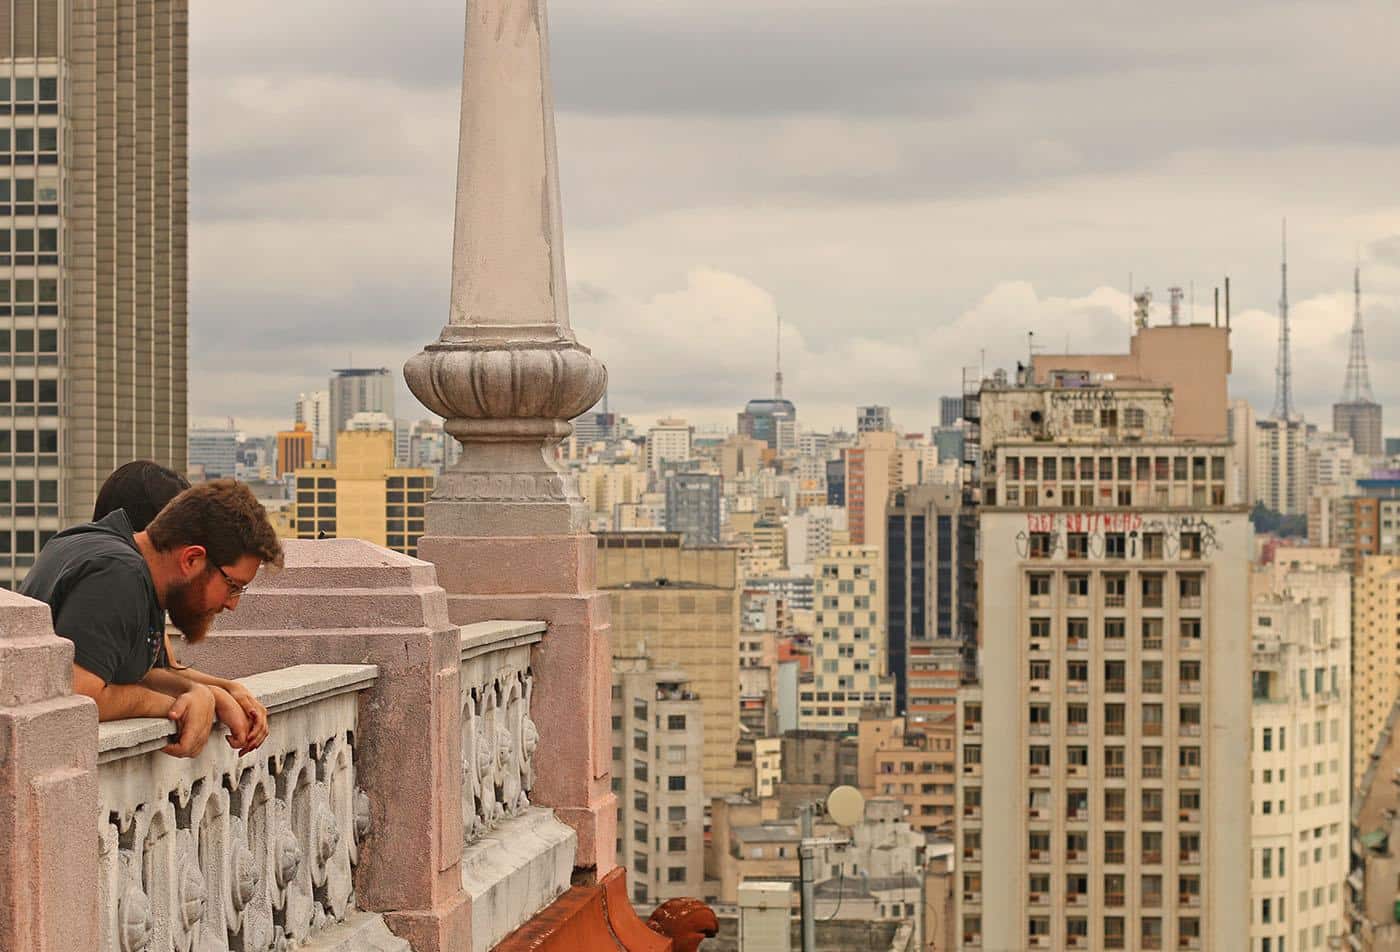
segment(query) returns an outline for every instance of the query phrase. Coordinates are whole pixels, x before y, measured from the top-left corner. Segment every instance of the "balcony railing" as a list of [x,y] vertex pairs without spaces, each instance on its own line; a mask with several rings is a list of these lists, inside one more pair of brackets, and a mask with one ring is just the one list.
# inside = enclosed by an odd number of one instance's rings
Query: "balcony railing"
[[269,736],[255,757],[243,759],[215,735],[197,758],[180,761],[161,752],[175,726],[166,719],[131,719],[103,723],[98,732],[98,779],[101,818],[97,832],[105,949],[171,948],[209,950],[273,950],[303,944],[319,932],[354,915],[352,870],[358,859],[357,841],[368,831],[372,807],[356,783],[357,695],[374,684],[378,669],[369,665],[306,665],[250,676],[243,683],[269,710]]

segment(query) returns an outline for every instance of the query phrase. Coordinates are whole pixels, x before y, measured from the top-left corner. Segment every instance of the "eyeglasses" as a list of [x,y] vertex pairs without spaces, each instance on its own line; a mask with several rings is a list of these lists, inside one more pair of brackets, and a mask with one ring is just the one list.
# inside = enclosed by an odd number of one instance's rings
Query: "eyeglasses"
[[246,593],[251,586],[252,582],[245,584],[238,583],[227,574],[222,567],[216,564],[215,568],[223,578],[230,590],[230,597],[237,598]]

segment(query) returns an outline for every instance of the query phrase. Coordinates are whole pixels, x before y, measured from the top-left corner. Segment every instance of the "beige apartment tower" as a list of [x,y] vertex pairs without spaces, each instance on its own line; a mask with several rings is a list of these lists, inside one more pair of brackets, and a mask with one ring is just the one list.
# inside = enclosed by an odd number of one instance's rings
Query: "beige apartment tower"
[[[981,430],[980,686],[960,693],[957,922],[962,948],[996,952],[1030,949],[1248,949],[1249,764],[1250,672],[1248,567],[1253,542],[1245,508],[1234,495],[1223,386],[1204,381],[1187,401],[1174,400],[1190,362],[1163,363],[1151,378],[1123,359],[1101,372],[1088,357],[1065,372],[1036,363],[1036,377],[985,385],[969,413]],[[1196,367],[1228,368],[1225,330],[1184,326],[1183,341],[1202,351]],[[1133,346],[1133,356],[1170,344],[1161,330]]]
[[646,531],[598,533],[597,588],[608,593],[612,615],[610,641],[616,656],[644,657],[658,670],[680,670],[688,677],[691,691],[700,696],[704,719],[703,784],[707,796],[721,796],[741,790],[752,782],[752,765],[741,769],[736,763],[736,749],[739,739],[739,675],[740,597],[736,548],[683,546],[681,533]]
[[9,471],[3,478],[0,584],[16,585],[47,538],[64,525],[90,518],[97,490],[114,467],[134,458],[152,458],[183,472],[186,467],[187,251],[187,2],[179,0],[0,0],[0,103],[7,118],[0,121],[0,159],[8,168],[0,178],[0,210],[10,221],[0,240],[0,383],[10,422],[0,429],[0,463]]

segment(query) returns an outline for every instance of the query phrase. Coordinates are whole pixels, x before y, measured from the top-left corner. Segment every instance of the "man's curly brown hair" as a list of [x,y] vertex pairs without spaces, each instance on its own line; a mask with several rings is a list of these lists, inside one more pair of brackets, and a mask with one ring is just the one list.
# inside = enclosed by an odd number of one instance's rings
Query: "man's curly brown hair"
[[247,486],[232,479],[220,479],[193,486],[172,499],[148,525],[146,531],[151,543],[158,551],[167,552],[182,546],[198,545],[204,547],[212,564],[222,567],[232,565],[245,555],[254,555],[263,563],[281,567],[283,556],[282,548],[265,510]]

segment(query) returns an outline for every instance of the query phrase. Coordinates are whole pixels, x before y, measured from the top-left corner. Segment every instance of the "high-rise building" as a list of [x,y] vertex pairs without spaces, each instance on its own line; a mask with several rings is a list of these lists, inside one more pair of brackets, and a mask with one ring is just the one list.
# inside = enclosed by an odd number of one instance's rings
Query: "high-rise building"
[[299,394],[295,404],[294,423],[303,423],[312,434],[314,448],[313,459],[323,459],[329,456],[329,435],[332,428],[330,421],[330,395],[328,389]]
[[1354,495],[1328,500],[1324,503],[1330,510],[1330,537],[1327,541],[1341,550],[1343,565],[1354,573],[1360,573],[1362,560],[1369,555],[1400,555],[1400,478],[1388,475],[1355,480],[1356,490]]
[[165,0],[129,8],[110,0],[0,0],[0,45],[6,59],[0,82],[0,142],[8,170],[0,183],[5,275],[0,281],[0,395],[13,409],[0,437],[8,469],[0,515],[0,584],[12,586],[22,580],[40,547],[60,528],[90,518],[98,489],[113,469],[134,458],[150,458],[183,473],[187,468],[187,323],[188,7],[185,0]]
[[[944,484],[932,484],[895,491],[887,514],[885,598],[889,668],[896,682],[896,711],[919,723],[936,714],[952,715],[956,702],[958,672],[975,667],[977,628],[977,566],[976,553],[977,516],[970,506],[965,506],[961,487]],[[948,675],[950,666],[953,674],[951,686]]]
[[810,567],[816,560],[826,557],[830,552],[833,543],[847,541],[846,513],[844,509],[825,505],[810,507],[790,517],[786,524],[787,544],[787,561],[790,568],[797,571]]
[[815,630],[812,677],[800,685],[799,725],[805,729],[855,734],[863,709],[874,708],[886,715],[894,712],[894,680],[888,676],[884,618],[885,606],[880,594],[881,553],[878,546],[853,546],[835,547],[827,557],[814,562],[816,608],[813,623]]
[[660,473],[667,462],[684,462],[692,457],[692,428],[686,421],[677,419],[661,419],[648,430],[646,449],[648,469],[653,473]]
[[1253,682],[1251,724],[1251,904],[1249,949],[1328,948],[1345,941],[1345,882],[1350,867],[1351,715],[1350,707],[1351,623],[1351,576],[1337,568],[1296,564],[1269,577],[1256,573],[1252,628]]
[[1362,558],[1355,576],[1354,619],[1352,665],[1352,735],[1351,748],[1354,752],[1351,783],[1357,787],[1368,766],[1368,754],[1375,748],[1394,704],[1400,696],[1400,555],[1370,555]]
[[795,450],[797,445],[797,417],[793,402],[780,398],[761,398],[749,401],[744,410],[737,416],[737,430],[739,435],[763,442],[771,449],[779,453]]
[[309,466],[315,459],[315,451],[314,436],[305,423],[297,422],[291,431],[280,431],[277,435],[276,474],[278,478],[302,468]]
[[683,546],[680,533],[630,531],[598,533],[597,586],[610,596],[612,620],[610,640],[616,654],[647,657],[657,669],[682,670],[701,699],[704,716],[703,776],[706,794],[714,797],[739,791],[752,773],[735,765],[735,750],[739,738],[738,701],[740,609],[736,550],[732,548]]
[[365,430],[339,433],[336,461],[317,461],[295,471],[296,496],[291,529],[299,539],[314,539],[322,537],[360,539],[414,556],[423,531],[424,507],[434,488],[434,474],[426,468],[403,468],[395,466],[393,430]]
[[859,786],[867,796],[893,797],[904,803],[910,824],[919,832],[951,834],[955,801],[956,747],[954,715],[950,713],[920,725],[908,724],[903,717],[880,718],[866,717],[861,720],[858,731],[859,755]]
[[1258,420],[1255,427],[1255,474],[1253,480],[1256,496],[1251,502],[1258,502],[1283,515],[1306,515],[1308,492],[1308,440],[1313,429],[1299,417],[1285,418],[1270,418]]
[[945,396],[940,398],[940,428],[952,428],[963,416],[963,398],[959,396]]
[[205,479],[232,478],[237,475],[238,450],[239,441],[237,432],[231,425],[225,428],[215,427],[198,427],[190,429],[187,440],[188,464]]
[[348,430],[352,417],[364,412],[383,414],[392,422],[395,417],[395,379],[387,368],[371,369],[339,369],[333,371],[329,383],[329,421],[328,446],[332,460],[336,451],[339,433]]
[[1051,357],[1015,384],[984,383],[979,397],[981,437],[981,684],[960,694],[958,821],[964,881],[956,915],[966,949],[1237,949],[1248,935],[1249,735],[1248,563],[1253,539],[1244,505],[1230,494],[1224,372],[1230,363],[1226,329],[1182,326],[1139,329],[1129,356],[1077,357],[1067,372]]
[[673,898],[701,895],[704,876],[704,827],[706,802],[702,774],[704,736],[702,704],[683,671],[653,668],[647,657],[629,657],[619,653],[613,658],[612,723],[612,778],[618,806],[617,857],[628,869],[634,903],[659,904]]
[[918,482],[918,449],[902,445],[894,433],[875,431],[861,434],[856,445],[843,451],[845,505],[847,509],[851,543],[881,545],[887,501],[892,491]]
[[666,501],[666,527],[668,531],[681,533],[685,545],[715,545],[721,541],[722,478],[716,474],[683,472],[670,475],[665,481]]
[[877,405],[857,407],[857,433],[880,432],[892,432],[894,428],[890,407]]

